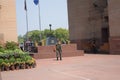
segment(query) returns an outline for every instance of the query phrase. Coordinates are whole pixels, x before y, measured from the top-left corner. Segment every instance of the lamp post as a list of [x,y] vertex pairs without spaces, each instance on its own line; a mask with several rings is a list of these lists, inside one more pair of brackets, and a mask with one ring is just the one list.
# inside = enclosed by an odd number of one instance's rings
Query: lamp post
[[50,30],[51,33],[51,28],[52,24],[49,24]]

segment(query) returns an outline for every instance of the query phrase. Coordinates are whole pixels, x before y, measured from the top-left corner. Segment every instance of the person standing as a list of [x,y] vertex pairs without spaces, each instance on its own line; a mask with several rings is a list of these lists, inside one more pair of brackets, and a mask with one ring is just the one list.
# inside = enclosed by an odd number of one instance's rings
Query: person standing
[[24,51],[24,44],[23,43],[19,43],[21,44],[19,45],[21,50]]
[[56,48],[55,47],[56,55],[57,60],[59,60],[59,57],[61,61],[62,59],[62,49],[60,41],[59,40],[55,46]]
[[96,44],[96,40],[93,40],[91,44],[92,50],[92,52],[96,54],[98,52]]

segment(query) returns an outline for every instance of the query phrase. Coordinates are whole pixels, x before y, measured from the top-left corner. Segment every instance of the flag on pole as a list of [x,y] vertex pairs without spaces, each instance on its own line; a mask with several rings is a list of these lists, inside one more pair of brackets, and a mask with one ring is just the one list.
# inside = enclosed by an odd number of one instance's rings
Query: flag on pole
[[27,7],[26,0],[24,0],[24,8],[27,12]]
[[38,5],[39,1],[40,0],[34,0],[34,4],[37,5]]

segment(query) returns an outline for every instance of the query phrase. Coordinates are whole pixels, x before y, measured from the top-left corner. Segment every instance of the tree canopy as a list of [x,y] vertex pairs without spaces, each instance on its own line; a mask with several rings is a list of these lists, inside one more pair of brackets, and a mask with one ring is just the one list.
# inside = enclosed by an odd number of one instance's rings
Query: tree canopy
[[19,35],[18,38],[19,43],[24,42],[24,41],[26,38],[27,35],[28,37],[28,38],[34,42],[37,41],[35,42],[39,42],[41,40],[45,39],[49,36],[53,36],[61,40],[62,41],[70,40],[69,39],[69,31],[67,29],[59,28],[55,30],[51,30],[51,32],[49,29],[45,29],[44,31],[35,30],[27,32],[29,33],[27,34],[26,34],[23,36]]

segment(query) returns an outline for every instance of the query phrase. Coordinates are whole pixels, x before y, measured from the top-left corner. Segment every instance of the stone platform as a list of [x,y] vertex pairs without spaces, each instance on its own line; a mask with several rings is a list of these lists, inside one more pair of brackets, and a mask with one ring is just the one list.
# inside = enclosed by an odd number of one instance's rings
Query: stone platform
[[[55,45],[50,45],[52,46],[39,46],[38,49],[38,53],[33,54],[33,57],[36,59],[51,58],[55,58],[56,57],[56,53],[53,51],[55,47]],[[77,56],[83,56],[84,55],[84,51],[82,50],[77,50],[77,45],[75,44],[62,44],[62,56],[64,57]]]

